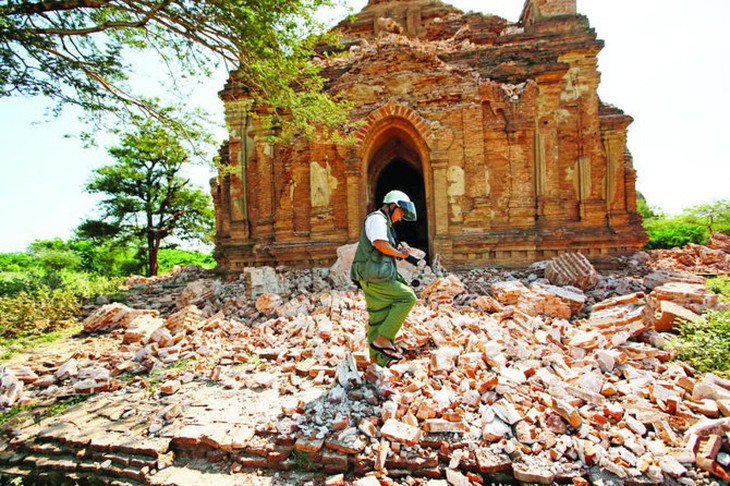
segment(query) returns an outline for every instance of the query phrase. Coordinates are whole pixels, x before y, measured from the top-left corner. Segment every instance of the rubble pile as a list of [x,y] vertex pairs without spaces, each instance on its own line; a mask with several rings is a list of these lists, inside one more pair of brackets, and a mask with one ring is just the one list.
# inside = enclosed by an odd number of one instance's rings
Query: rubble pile
[[255,305],[256,298],[267,292],[275,294],[287,300],[295,296],[316,292],[332,290],[335,286],[329,277],[329,270],[325,268],[305,269],[295,269],[263,267],[246,269],[237,280],[229,281],[222,281],[216,278],[214,272],[195,266],[189,266],[174,274],[167,274],[158,278],[154,277],[146,284],[131,285],[126,304],[134,308],[155,309],[165,316],[191,304],[201,308],[207,317],[222,311],[226,316],[248,322],[259,321],[267,315],[260,314]]
[[125,279],[125,285],[129,287],[152,284],[157,283],[174,278],[186,268],[193,268],[179,265],[174,265],[169,272],[163,274],[147,277],[139,275],[131,275]]
[[[150,277],[132,276],[126,280],[126,285],[130,291],[126,303],[133,308],[144,308],[157,310],[164,315],[177,310],[177,301],[189,283],[205,278],[210,278],[212,272],[195,265],[182,267],[176,266],[171,272],[157,276]],[[103,304],[108,302],[97,302]]]
[[[294,269],[283,267],[276,268],[266,267],[246,268],[237,280],[229,281],[216,280],[213,272],[194,266],[185,267],[173,274],[150,278],[146,284],[141,284],[136,279],[126,302],[131,308],[156,310],[164,315],[172,313],[188,305],[197,305],[207,318],[221,311],[228,317],[251,325],[263,322],[276,312],[275,306],[263,304],[266,299],[273,299],[277,302],[291,302],[285,314],[292,315],[304,311],[307,307],[302,304],[303,297],[314,293],[331,292],[336,289],[356,289],[349,278],[349,267],[354,251],[346,246],[340,249],[338,262],[330,268]],[[436,278],[440,271],[427,266],[416,266],[404,261],[398,261],[400,274],[419,292]],[[414,249],[413,253],[419,258],[426,255],[421,251]],[[265,294],[269,295],[257,305],[258,299]],[[291,301],[298,298],[299,304]]]
[[693,244],[689,244],[683,248],[675,248],[664,250],[655,250],[651,252],[651,260],[649,264],[652,268],[678,270],[703,275],[711,275],[726,274],[730,272],[730,236],[715,232],[707,246]]
[[[406,359],[386,369],[369,364],[366,337],[367,312],[362,294],[353,288],[335,290],[328,270],[247,269],[238,281],[223,283],[210,278],[183,279],[185,273],[148,285],[153,288],[179,279],[171,313],[114,303],[102,306],[85,319],[83,336],[71,351],[41,355],[0,369],[2,406],[23,405],[55,397],[91,395],[88,416],[78,411],[32,424],[5,444],[0,466],[44,470],[42,454],[64,454],[64,466],[77,472],[86,467],[88,441],[104,443],[105,461],[118,451],[143,454],[133,444],[154,441],[157,447],[128,476],[147,483],[168,468],[202,458],[238,473],[246,467],[288,470],[303,462],[320,465],[326,474],[348,473],[387,480],[409,477],[408,484],[426,484],[429,479],[445,479],[449,484],[468,485],[498,478],[547,484],[557,480],[585,484],[601,475],[635,483],[708,482],[710,476],[727,480],[727,433],[730,429],[730,382],[711,375],[697,377],[689,366],[671,362],[672,353],[664,349],[666,334],[679,319],[696,319],[706,310],[724,308],[718,297],[682,272],[662,270],[639,278],[597,274],[589,291],[547,280],[549,264],[522,272],[485,269],[427,279],[398,339]],[[86,439],[103,421],[115,430],[113,437]],[[241,396],[263,408],[255,416],[242,413]],[[594,274],[579,257],[569,273]],[[256,396],[270,397],[258,405]]]
[[730,236],[722,233],[713,233],[706,247],[713,249],[718,249],[730,254]]

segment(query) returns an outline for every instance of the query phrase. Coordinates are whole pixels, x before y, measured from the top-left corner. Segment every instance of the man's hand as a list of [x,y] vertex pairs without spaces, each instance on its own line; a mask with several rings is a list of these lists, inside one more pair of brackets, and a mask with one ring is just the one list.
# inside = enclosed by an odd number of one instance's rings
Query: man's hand
[[410,254],[410,249],[405,249],[404,251],[400,251],[392,246],[387,241],[383,240],[374,240],[373,244],[377,250],[386,255],[401,259],[407,258]]

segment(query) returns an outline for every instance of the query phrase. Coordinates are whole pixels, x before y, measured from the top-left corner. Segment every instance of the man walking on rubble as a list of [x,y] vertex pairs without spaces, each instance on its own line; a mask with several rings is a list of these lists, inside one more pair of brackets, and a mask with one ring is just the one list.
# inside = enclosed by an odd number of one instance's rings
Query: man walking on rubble
[[392,225],[401,220],[416,222],[416,209],[408,196],[401,191],[393,190],[386,194],[383,201],[383,206],[366,217],[352,265],[350,275],[351,279],[359,284],[364,293],[369,316],[368,341],[370,348],[370,357],[382,366],[387,366],[390,362],[402,359],[402,353],[394,346],[395,338],[409,312],[415,303],[416,295],[397,270],[396,259],[406,259],[412,263],[417,264],[419,260],[410,254],[410,249],[400,245]]

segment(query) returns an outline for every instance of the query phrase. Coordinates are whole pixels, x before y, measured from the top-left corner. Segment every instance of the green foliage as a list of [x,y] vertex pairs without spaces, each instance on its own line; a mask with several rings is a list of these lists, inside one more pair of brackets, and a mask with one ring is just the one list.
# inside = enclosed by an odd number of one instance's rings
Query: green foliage
[[0,296],[4,296],[9,297],[17,294],[25,290],[31,291],[37,289],[42,285],[41,281],[43,277],[42,273],[35,269],[25,272],[4,272],[0,273]]
[[25,482],[25,477],[11,474],[0,473],[0,484],[4,486],[22,486]]
[[312,472],[321,470],[323,466],[320,463],[312,461],[309,453],[295,449],[292,453],[291,458],[294,463],[294,467],[296,470]]
[[7,259],[0,253],[0,260],[12,262],[13,267],[20,261],[25,271],[7,272],[0,272],[0,339],[11,340],[18,339],[23,340],[68,327],[74,321],[84,299],[90,299],[103,294],[114,294],[119,292],[123,282],[122,277],[110,278],[94,273],[78,271],[77,268],[84,265],[83,245],[76,242],[67,242],[58,239],[33,242],[24,258],[12,253]]
[[33,406],[29,405],[19,406],[15,406],[0,415],[0,426],[13,422],[20,416],[32,413],[34,422],[38,424],[41,420],[61,414],[70,407],[88,400],[91,395],[74,395],[70,397],[59,399],[48,407]]
[[678,216],[668,217],[654,208],[650,208],[645,199],[639,194],[637,198],[637,211],[644,219],[643,224],[650,238],[644,249],[653,249],[683,247],[689,243],[704,244],[708,241],[712,232],[722,232],[730,234],[730,200],[717,200],[707,204],[699,205],[686,209]]
[[[215,218],[211,197],[199,188],[190,185],[188,181],[179,175],[184,164],[189,162],[189,153],[180,143],[177,135],[164,125],[155,120],[134,118],[132,131],[122,134],[120,144],[109,149],[110,155],[115,159],[115,163],[96,170],[92,179],[87,185],[87,191],[104,195],[100,205],[102,216],[100,221],[87,221],[79,228],[79,233],[108,243],[109,228],[114,228],[115,240],[120,245],[126,245],[133,241],[142,252],[148,264],[148,275],[156,275],[158,271],[158,254],[161,243],[165,238],[172,236],[182,240],[211,240]],[[196,132],[195,137],[206,137],[205,132]],[[101,228],[105,234],[92,234]]]
[[649,219],[654,218],[661,217],[661,213],[658,209],[650,207],[645,198],[641,193],[637,193],[637,212],[645,221]]
[[103,237],[85,239],[83,231],[77,228],[76,238],[72,243],[73,250],[81,260],[80,270],[97,275],[114,276],[125,276],[131,273],[139,273],[144,263],[137,258],[137,252],[132,246],[120,241]]
[[[30,244],[27,252],[21,253],[0,253],[0,289],[3,280],[7,281],[14,277],[30,284],[29,280],[41,278],[45,273],[63,270],[73,270],[111,276],[120,276],[130,274],[123,272],[123,267],[134,258],[136,251],[127,245],[118,242],[106,241],[101,238],[89,238],[77,231],[76,237],[66,242],[58,238],[51,240],[37,240]],[[0,290],[0,295],[6,293]]]
[[689,243],[702,244],[706,243],[709,237],[706,228],[698,224],[684,222],[676,218],[669,219],[663,218],[653,218],[644,221],[644,227],[649,235],[649,239],[644,248],[647,249],[655,249],[679,247],[683,247]]
[[[184,77],[206,75],[220,62],[236,72],[242,84],[254,99],[278,112],[289,112],[306,126],[338,119],[339,104],[315,94],[322,82],[318,70],[310,61],[314,55],[313,46],[324,39],[318,36],[325,29],[315,16],[318,8],[332,4],[333,0],[180,0],[160,2],[137,0],[115,0],[100,2],[44,2],[18,0],[0,3],[0,97],[14,95],[44,95],[58,102],[58,110],[65,104],[77,105],[92,115],[118,112],[120,108],[139,110],[165,120],[175,119],[138,94],[128,84],[129,67],[125,54],[145,50],[156,53],[169,68],[171,76]],[[184,132],[186,120],[177,118],[181,123],[168,123]]]
[[123,277],[113,277],[109,278],[92,273],[64,270],[41,272],[36,270],[23,273],[17,272],[0,273],[0,296],[11,297],[25,291],[34,292],[44,288],[50,290],[68,290],[78,297],[89,299],[100,295],[118,292],[123,282]]
[[689,223],[706,226],[708,233],[721,232],[730,234],[730,199],[712,201],[708,204],[697,205],[687,209],[682,212],[682,218]]
[[27,253],[15,252],[17,253],[0,253],[0,272],[19,272],[28,270],[34,267],[36,264],[34,257]]
[[7,411],[0,414],[0,426],[2,426],[9,422],[13,421],[19,415],[25,412],[29,412],[33,410],[33,407],[29,406],[14,406]]
[[69,272],[65,271],[61,273],[63,280],[63,288],[72,292],[77,296],[86,299],[91,299],[97,296],[115,293],[119,292],[124,282],[124,277],[113,277],[109,278],[94,274],[78,272]]
[[169,248],[165,249],[161,249],[158,256],[159,270],[162,273],[169,272],[173,266],[178,265],[186,266],[191,265],[196,265],[206,269],[214,268],[217,264],[212,255],[198,252]]
[[684,321],[679,328],[680,335],[672,343],[672,347],[678,351],[677,358],[688,362],[698,370],[702,372],[711,372],[721,375],[730,376],[730,309],[722,312],[711,311],[704,315],[702,319],[694,323]]
[[726,300],[730,300],[730,276],[721,276],[717,277],[711,278],[706,281],[706,286],[715,293],[720,294],[722,299]]
[[69,408],[85,401],[92,396],[89,394],[80,394],[57,400],[55,403],[35,416],[36,424],[45,418],[49,418],[60,414]]
[[22,271],[0,272],[0,338],[6,340],[20,340],[16,343],[10,342],[1,343],[6,347],[12,344],[18,344],[23,347],[25,342],[43,334],[66,328],[73,323],[84,299],[90,299],[102,294],[118,293],[123,282],[121,278],[108,278],[95,273],[80,271],[79,268],[85,266],[85,252],[90,246],[77,241],[66,242],[57,238],[52,240],[41,240],[33,242],[26,254],[0,254],[0,261],[10,262],[6,268],[22,267]]
[[63,269],[73,270],[78,268],[81,263],[81,259],[73,250],[70,245],[59,238],[52,240],[37,240],[30,244],[29,249],[29,254],[35,257],[41,268],[50,271],[57,271]]
[[169,369],[186,370],[192,366],[196,361],[192,358],[185,358],[172,363],[165,365],[164,369]]
[[[119,247],[110,242],[98,242],[76,239],[66,242],[58,239],[33,242],[27,253],[0,254],[0,268],[14,271],[0,271],[0,348],[5,348],[0,354],[2,360],[14,353],[7,348],[24,348],[45,341],[37,337],[48,334],[49,339],[57,339],[65,329],[74,329],[73,324],[83,301],[93,299],[100,295],[108,295],[112,301],[124,302],[127,294],[122,290],[124,279],[121,275],[136,273],[141,267],[136,251],[130,248]],[[174,265],[198,265],[210,269],[216,264],[211,255],[175,249],[163,249],[160,253],[163,270],[167,271]],[[41,255],[63,255],[63,258],[44,259]],[[105,276],[106,271],[115,277]],[[61,265],[68,264],[68,268]]]

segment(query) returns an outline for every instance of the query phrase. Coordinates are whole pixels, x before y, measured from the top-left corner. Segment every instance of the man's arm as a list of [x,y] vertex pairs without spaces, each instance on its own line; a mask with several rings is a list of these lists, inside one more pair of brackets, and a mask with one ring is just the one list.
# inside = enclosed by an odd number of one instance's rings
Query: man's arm
[[401,259],[407,258],[410,254],[410,249],[405,248],[405,252],[401,252],[390,245],[388,241],[379,239],[372,242],[377,250],[386,255]]

